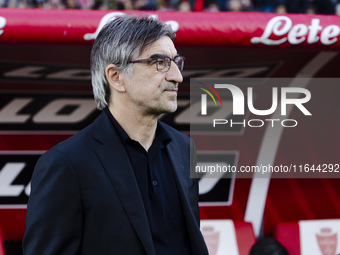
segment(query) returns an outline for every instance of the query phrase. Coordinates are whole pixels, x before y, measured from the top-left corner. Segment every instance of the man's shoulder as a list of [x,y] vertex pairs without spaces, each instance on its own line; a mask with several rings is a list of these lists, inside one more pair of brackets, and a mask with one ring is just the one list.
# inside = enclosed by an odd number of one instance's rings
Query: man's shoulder
[[102,113],[96,120],[75,134],[63,141],[59,143],[49,150],[54,151],[59,151],[63,152],[67,154],[72,154],[76,151],[82,151],[92,149],[95,142],[95,138],[94,140],[96,126],[100,125],[101,124],[96,122],[101,122],[102,117]]
[[46,152],[44,156],[49,155],[56,155],[58,154],[66,156],[68,158],[76,155],[80,155],[82,154],[91,147],[92,141],[91,142],[92,133],[93,123],[91,124],[70,137],[54,146],[49,150]]

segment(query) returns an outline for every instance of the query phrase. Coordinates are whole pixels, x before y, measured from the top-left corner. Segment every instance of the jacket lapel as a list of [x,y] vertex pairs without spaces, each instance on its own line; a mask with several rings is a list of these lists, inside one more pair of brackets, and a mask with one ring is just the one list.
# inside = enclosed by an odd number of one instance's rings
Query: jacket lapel
[[177,186],[179,191],[183,197],[185,201],[181,201],[183,202],[187,202],[188,198],[186,192],[183,191],[187,189],[187,185],[185,181],[186,179],[184,175],[184,168],[182,162],[180,161],[181,157],[179,153],[179,147],[173,139],[168,145],[166,149],[169,156],[170,161],[173,167],[173,169],[175,176]]
[[184,191],[188,190],[187,178],[184,175],[184,171],[186,171],[180,159],[181,159],[181,155],[179,153],[179,146],[173,138],[172,137],[172,141],[167,145],[167,152],[169,156],[170,161],[172,165],[175,178],[178,190],[180,197],[183,210],[186,217],[187,218],[186,214],[190,213],[189,205],[188,202],[189,200],[187,192]]
[[[167,147],[167,152],[169,156],[170,161],[173,167],[173,170],[178,190],[185,219],[189,236],[191,241],[192,253],[196,255],[202,254],[207,255],[208,253],[203,237],[200,231],[199,226],[196,221],[196,218],[189,204],[188,190],[189,190],[188,182],[189,174],[190,169],[184,169],[183,162],[181,162],[181,158],[180,151],[181,146],[177,143],[177,139],[171,135],[172,140]],[[187,176],[184,175],[187,174]]]
[[150,228],[142,199],[135,176],[125,149],[121,141],[106,112],[103,112],[94,124],[94,139],[98,142],[95,151],[105,170],[132,224],[148,255],[154,255],[155,253]]

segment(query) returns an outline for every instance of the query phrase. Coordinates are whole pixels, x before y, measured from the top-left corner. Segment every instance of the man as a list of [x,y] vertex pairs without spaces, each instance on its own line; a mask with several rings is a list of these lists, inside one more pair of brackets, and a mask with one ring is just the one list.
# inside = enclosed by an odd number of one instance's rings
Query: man
[[133,255],[146,254],[153,255],[208,254],[203,238],[199,229],[198,188],[197,180],[190,178],[190,159],[195,158],[195,150],[189,148],[193,145],[189,137],[158,121],[159,115],[176,111],[178,85],[183,79],[181,73],[185,59],[178,55],[173,43],[175,35],[169,26],[157,20],[144,17],[124,16],[113,20],[101,30],[94,44],[91,55],[92,84],[96,103],[103,111],[96,121],[74,136],[51,149],[39,159],[32,177],[32,189],[27,210],[27,228],[23,242],[23,249],[25,255],[62,254],[112,254]]

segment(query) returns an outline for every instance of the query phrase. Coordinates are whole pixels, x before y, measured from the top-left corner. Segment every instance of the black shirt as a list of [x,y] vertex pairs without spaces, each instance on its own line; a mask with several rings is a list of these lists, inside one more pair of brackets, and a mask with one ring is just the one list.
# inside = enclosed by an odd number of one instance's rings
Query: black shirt
[[167,154],[166,145],[171,142],[171,138],[164,128],[158,124],[157,126],[155,138],[148,152],[144,149],[138,141],[132,140],[111,114],[107,108],[106,110],[124,145],[137,181],[147,215],[152,236],[157,255],[191,255],[191,249],[188,234],[175,179],[173,173],[172,167]]

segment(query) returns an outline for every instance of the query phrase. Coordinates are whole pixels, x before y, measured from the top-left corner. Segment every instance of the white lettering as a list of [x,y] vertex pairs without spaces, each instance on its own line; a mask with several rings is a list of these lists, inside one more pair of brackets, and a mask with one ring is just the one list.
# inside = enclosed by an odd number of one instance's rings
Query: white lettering
[[334,25],[330,25],[323,30],[321,34],[321,42],[326,45],[334,44],[338,39],[336,38],[340,33],[340,28],[338,26]]
[[248,126],[251,127],[263,127],[265,124],[265,122],[271,122],[271,123],[270,127],[274,127],[274,121],[280,122],[282,127],[294,127],[298,125],[298,122],[294,119],[283,119],[281,122],[280,119],[265,119],[265,121],[262,120],[260,119],[251,119],[246,122],[246,121],[244,118],[242,122],[236,122],[232,119],[229,120],[229,121],[226,119],[215,119],[213,120],[213,124],[214,128],[216,125],[225,125],[229,123],[229,125],[227,126],[233,127],[233,125],[241,125],[244,127]]
[[109,22],[121,16],[125,15],[124,13],[120,12],[111,12],[113,13],[109,13],[104,16],[103,17],[100,21],[100,22],[95,32],[96,33],[88,33],[84,35],[84,40],[94,40],[97,36],[102,28]]
[[12,183],[17,177],[24,168],[26,164],[24,163],[7,163],[2,169],[0,173],[0,196],[18,196],[21,194],[25,187],[24,185],[12,185]]
[[[253,127],[262,127],[264,125],[264,121],[263,121],[260,119],[252,119],[248,121],[248,126]],[[253,122],[258,122],[261,124],[257,125],[250,125],[252,124],[249,124]]]
[[[100,31],[106,24],[119,17],[127,14],[120,12],[113,12],[105,15],[101,20],[95,32],[96,33],[88,33],[84,35],[84,40],[94,40],[98,35]],[[179,28],[179,26],[178,22],[172,20],[170,21],[166,21],[165,23],[169,25],[171,25],[170,26],[174,32],[177,32]],[[148,16],[150,17],[148,18],[154,19],[158,19],[158,15],[153,14]]]
[[207,115],[207,96],[206,94],[202,94],[201,97],[201,115]]
[[228,84],[215,84],[214,87],[217,88],[222,88],[229,89],[233,97],[233,114],[236,115],[244,115],[244,97],[243,93],[241,89],[234,85]]
[[25,193],[28,197],[30,195],[31,191],[31,182],[29,182],[29,183],[26,187],[25,189]]
[[251,112],[256,115],[269,115],[273,113],[276,109],[278,104],[277,87],[273,87],[272,92],[273,90],[272,97],[272,105],[270,109],[266,110],[258,110],[254,108],[253,103],[253,90],[250,86],[247,91],[248,91],[248,98],[247,103],[248,101],[248,107],[250,111]]
[[292,44],[297,44],[302,43],[305,39],[308,32],[308,29],[306,25],[302,24],[297,24],[291,29],[288,35],[288,41]]
[[[287,41],[287,38],[283,38],[279,40],[275,40],[269,39],[269,38],[273,32],[275,36],[282,36],[288,33],[288,32],[292,26],[292,22],[291,19],[285,16],[279,16],[272,18],[268,23],[262,36],[260,37],[255,37],[251,39],[251,43],[255,44],[260,43],[262,43],[268,45],[278,45],[283,43]],[[285,22],[285,23],[280,30],[280,28],[283,22]]]
[[[51,102],[46,106],[39,112],[34,116],[33,121],[36,123],[75,123],[79,122],[88,116],[92,112],[96,109],[96,105],[94,103],[92,99],[58,99]],[[71,113],[67,114],[58,114],[63,108],[69,106],[77,106]]]
[[233,127],[233,123],[234,125],[238,124],[236,125],[242,125],[244,128],[246,125],[246,120],[245,119],[241,122],[234,122],[231,118],[230,123],[230,127]]
[[[282,120],[281,125],[284,127],[294,127],[298,125],[298,122],[296,120],[292,119],[284,119],[286,120]],[[293,122],[295,123],[292,125],[285,125],[286,122],[290,122],[288,121]]]
[[[305,41],[309,30],[309,34],[307,39],[307,43],[310,44],[316,43],[320,40],[322,44],[327,45],[334,44],[339,39],[337,38],[340,34],[340,27],[336,25],[330,25],[324,28],[320,24],[320,19],[311,19],[311,25],[308,26],[304,24],[297,24],[293,26],[293,24],[290,18],[285,16],[278,16],[271,19],[268,23],[261,37],[255,37],[251,38],[251,43],[255,44],[262,43],[266,45],[279,45],[284,43],[288,40],[289,43],[294,45],[299,44]],[[279,37],[278,39],[270,39],[272,36]],[[319,39],[318,34],[321,30],[321,36]]]
[[[282,115],[286,115],[287,112],[286,107],[287,109],[287,104],[293,104],[299,108],[305,115],[313,115],[301,104],[308,102],[311,98],[311,92],[304,88],[290,88],[286,87],[288,88],[282,88],[281,91],[281,113]],[[287,93],[301,93],[305,94],[305,97],[303,98],[297,98],[297,96],[294,97],[296,98],[291,99],[287,99]]]
[[5,31],[1,28],[4,28],[6,25],[6,19],[4,17],[0,17],[0,37],[3,33]]
[[89,70],[81,69],[72,69],[68,70],[65,70],[51,74],[46,76],[47,79],[61,79],[78,80],[90,80],[91,78],[91,74]]
[[25,67],[10,71],[4,74],[5,77],[10,77],[29,78],[39,78],[43,75],[36,72],[41,71],[45,69],[45,67],[33,66],[27,66]]
[[281,121],[278,119],[266,119],[266,121],[272,122],[271,128],[272,127],[274,127],[274,121]]
[[228,120],[224,119],[214,119],[213,122],[213,127],[214,127],[218,124],[227,124],[228,122]]
[[322,30],[322,27],[320,25],[320,20],[318,19],[312,19],[311,24],[308,28],[309,28],[309,35],[307,41],[310,44],[316,43],[319,39],[318,34],[318,32]]
[[[311,97],[311,92],[304,88],[300,88],[296,87],[297,88],[286,87],[288,88],[281,88],[281,114],[286,116],[287,108],[287,104],[291,104],[295,105],[306,115],[313,115],[301,104],[308,102]],[[245,110],[244,107],[244,95],[241,89],[234,85],[226,84],[215,84],[215,88],[225,88],[229,89],[232,95],[233,99],[233,115],[244,115]],[[272,92],[272,104],[270,109],[264,110],[259,110],[254,108],[253,101],[253,89],[250,87],[248,87],[247,92],[248,98],[247,102],[249,111],[256,115],[260,115],[260,116],[272,114],[277,109],[278,103],[278,92],[276,87],[273,87]],[[295,93],[294,97],[287,99],[287,93]],[[300,93],[306,94],[304,98],[298,98],[299,94]],[[201,106],[203,107],[203,102]],[[207,107],[204,105],[205,109]]]
[[0,111],[0,123],[25,123],[30,117],[30,115],[24,114],[19,114],[20,111],[34,99],[30,98],[17,98],[19,99],[14,99],[8,104]]

